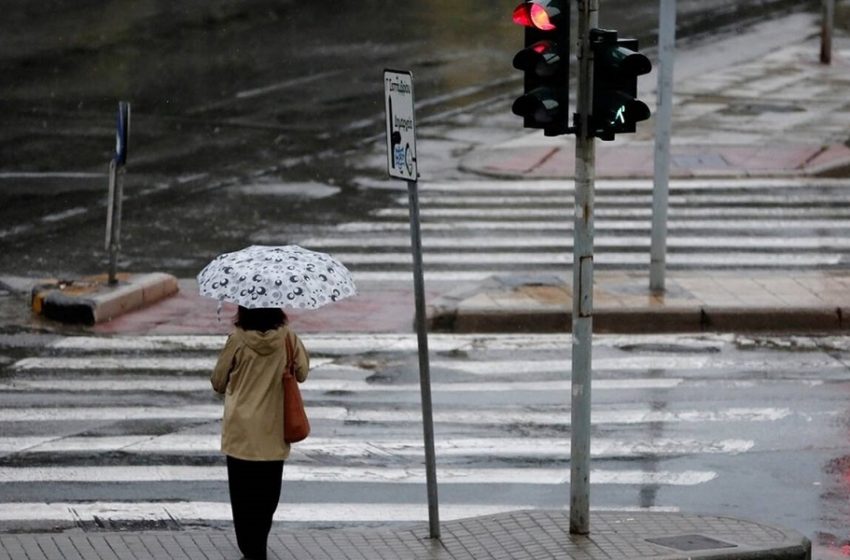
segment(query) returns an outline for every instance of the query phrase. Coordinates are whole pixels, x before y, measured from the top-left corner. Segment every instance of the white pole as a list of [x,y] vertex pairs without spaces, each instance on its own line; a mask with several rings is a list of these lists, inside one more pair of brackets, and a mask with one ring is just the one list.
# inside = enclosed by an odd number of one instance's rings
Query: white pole
[[659,62],[655,129],[654,178],[650,261],[650,290],[654,292],[665,292],[666,246],[671,134],[673,95],[673,73],[675,54],[676,0],[661,0],[660,6],[659,35]]
[[573,279],[572,334],[571,424],[570,534],[589,534],[590,440],[592,353],[593,225],[595,162],[595,140],[589,123],[592,112],[593,57],[590,42],[590,29],[596,27],[598,18],[598,0],[579,0],[578,34],[580,39],[579,54],[579,73],[577,111],[579,120],[576,140],[575,209]]

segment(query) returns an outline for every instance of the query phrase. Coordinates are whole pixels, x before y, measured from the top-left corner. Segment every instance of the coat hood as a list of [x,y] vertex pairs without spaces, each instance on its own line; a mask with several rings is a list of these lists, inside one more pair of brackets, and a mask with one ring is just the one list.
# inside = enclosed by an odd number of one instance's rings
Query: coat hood
[[260,355],[268,355],[281,349],[284,343],[285,327],[280,328],[263,332],[252,330],[244,330],[237,327],[236,333],[243,343]]

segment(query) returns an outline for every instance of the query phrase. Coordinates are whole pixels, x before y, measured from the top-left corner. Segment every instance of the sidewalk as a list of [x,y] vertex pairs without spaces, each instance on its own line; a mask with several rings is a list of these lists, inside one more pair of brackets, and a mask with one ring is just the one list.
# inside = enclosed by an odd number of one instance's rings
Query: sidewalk
[[[646,514],[608,513],[591,514],[591,535],[571,537],[567,512],[535,510],[445,522],[441,526],[441,540],[428,539],[428,525],[418,525],[412,529],[324,530],[274,530],[269,540],[269,558],[285,560],[483,560],[487,559],[536,560],[656,559],[660,560],[715,559],[719,558],[808,560],[809,540],[794,532],[758,523],[722,517],[657,513]],[[37,535],[0,535],[0,560],[59,560],[151,560],[223,560],[240,557],[231,531],[187,531],[183,532],[41,534]]]
[[[785,273],[772,271],[669,271],[666,277],[666,295],[650,294],[648,272],[596,271],[594,285],[594,331],[600,333],[693,332],[823,332],[850,331],[850,271],[818,271]],[[534,332],[541,333],[569,332],[572,303],[572,275],[529,276],[496,276],[482,282],[459,285],[425,282],[429,330],[462,333]],[[25,326],[70,334],[86,331],[106,335],[146,335],[225,334],[231,330],[236,307],[226,303],[218,314],[215,301],[199,296],[195,279],[180,279],[178,294],[148,307],[87,328],[64,325],[27,316]],[[414,332],[414,298],[412,286],[360,283],[358,296],[318,310],[287,312],[294,327],[304,333],[385,333]]]

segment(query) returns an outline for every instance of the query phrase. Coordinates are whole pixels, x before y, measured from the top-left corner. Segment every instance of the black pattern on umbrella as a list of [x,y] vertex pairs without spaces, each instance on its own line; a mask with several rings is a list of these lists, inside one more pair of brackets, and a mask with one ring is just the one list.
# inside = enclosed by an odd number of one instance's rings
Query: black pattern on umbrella
[[356,288],[350,270],[328,254],[308,250],[295,245],[279,246],[266,246],[254,245],[238,251],[219,255],[200,272],[197,278],[201,295],[251,308],[285,307],[303,309],[315,309],[356,294]]

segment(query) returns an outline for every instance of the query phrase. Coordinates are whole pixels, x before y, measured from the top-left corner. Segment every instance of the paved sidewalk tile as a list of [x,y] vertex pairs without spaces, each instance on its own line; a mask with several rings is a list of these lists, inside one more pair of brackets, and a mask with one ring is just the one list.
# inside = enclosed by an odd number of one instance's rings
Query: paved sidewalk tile
[[[633,513],[601,512],[591,514],[590,535],[578,536],[569,534],[569,514],[564,511],[532,510],[441,523],[441,539],[428,539],[428,527],[424,524],[402,529],[274,530],[269,539],[269,557],[284,560],[481,560],[485,559],[528,560],[660,559],[665,560],[712,558],[782,558],[786,560],[806,559],[810,546],[809,540],[793,531],[739,519],[689,514],[637,512]],[[182,559],[200,560],[235,559],[240,557],[231,531],[205,531],[122,533],[88,533],[84,537],[92,545],[84,553],[86,560],[120,559],[125,560]],[[76,551],[70,549],[68,536],[62,534],[0,535],[0,558],[39,560],[59,560],[79,557]],[[82,536],[74,535],[74,541],[79,543]]]

